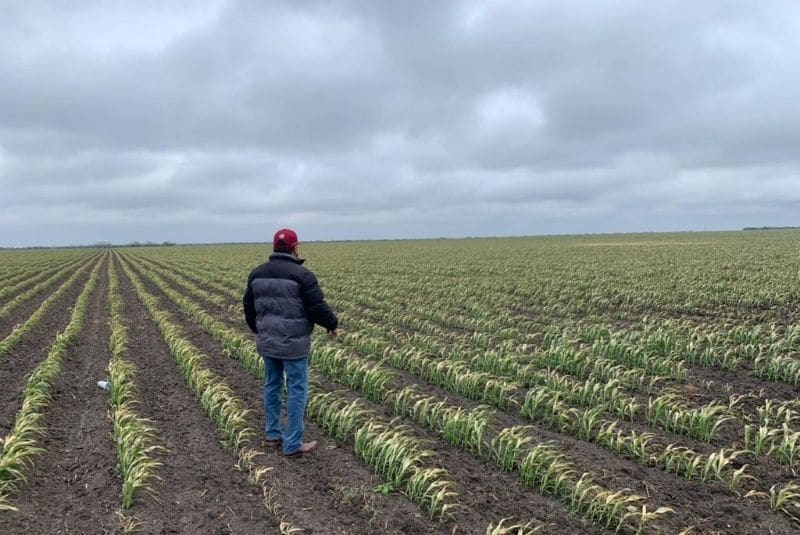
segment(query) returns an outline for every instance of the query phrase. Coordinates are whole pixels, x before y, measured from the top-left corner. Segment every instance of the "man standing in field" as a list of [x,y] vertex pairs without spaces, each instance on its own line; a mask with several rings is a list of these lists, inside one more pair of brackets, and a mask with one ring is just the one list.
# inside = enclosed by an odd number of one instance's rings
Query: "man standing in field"
[[[278,447],[282,444],[284,456],[295,457],[310,452],[317,446],[316,441],[303,442],[304,416],[308,393],[308,359],[311,343],[310,336],[315,323],[321,326],[332,336],[337,336],[338,318],[326,302],[315,275],[301,264],[305,261],[299,258],[299,240],[294,230],[283,228],[274,233],[273,253],[267,262],[257,267],[250,273],[243,301],[245,320],[252,331],[257,334],[257,348],[265,364],[266,378],[264,388],[265,431],[267,444]],[[287,392],[287,424],[283,433],[280,425],[281,393],[285,377]]]

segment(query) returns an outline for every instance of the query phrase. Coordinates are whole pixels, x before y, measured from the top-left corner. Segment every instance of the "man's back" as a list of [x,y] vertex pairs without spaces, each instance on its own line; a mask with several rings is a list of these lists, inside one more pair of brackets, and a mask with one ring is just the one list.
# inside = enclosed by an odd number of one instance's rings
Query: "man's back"
[[[251,330],[257,334],[257,345],[264,362],[265,378],[264,390],[265,438],[267,444],[282,448],[284,455],[291,457],[301,456],[315,450],[317,441],[303,442],[305,409],[308,393],[308,357],[310,350],[310,336],[315,323],[327,329],[330,336],[337,336],[338,319],[327,304],[314,274],[302,266],[303,260],[299,258],[299,241],[295,231],[283,227],[277,231],[273,239],[273,252],[268,262],[257,267],[250,273],[243,299],[245,319]],[[286,399],[287,418],[285,428],[281,424],[281,392],[285,386],[287,394]]]
[[339,325],[336,316],[326,303],[315,275],[309,270],[302,266],[303,261],[288,253],[277,252],[272,254],[267,262],[251,271],[243,301],[246,321],[253,332],[257,333],[257,345],[261,356],[283,359],[294,359],[306,357],[310,350],[310,336],[315,322],[331,332]]

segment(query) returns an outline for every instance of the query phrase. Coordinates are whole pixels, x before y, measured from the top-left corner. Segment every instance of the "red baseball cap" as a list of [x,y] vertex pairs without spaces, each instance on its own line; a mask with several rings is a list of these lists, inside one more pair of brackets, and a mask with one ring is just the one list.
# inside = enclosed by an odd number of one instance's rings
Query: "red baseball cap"
[[290,229],[286,228],[282,228],[277,231],[274,236],[273,241],[273,247],[285,247],[290,248],[300,244],[298,237],[296,232]]

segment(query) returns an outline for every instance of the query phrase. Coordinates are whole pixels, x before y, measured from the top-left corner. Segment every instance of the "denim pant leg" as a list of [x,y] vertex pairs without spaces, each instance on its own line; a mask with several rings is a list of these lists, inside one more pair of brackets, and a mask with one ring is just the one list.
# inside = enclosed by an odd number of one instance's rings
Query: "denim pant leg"
[[302,444],[304,429],[304,415],[308,394],[308,359],[305,357],[301,359],[283,361],[283,365],[286,372],[288,397],[287,404],[287,425],[283,445],[283,450],[286,455],[296,452]]
[[265,357],[264,360],[266,377],[264,387],[263,397],[265,416],[265,435],[268,440],[277,440],[282,438],[280,422],[281,396],[284,379],[284,368],[282,360]]

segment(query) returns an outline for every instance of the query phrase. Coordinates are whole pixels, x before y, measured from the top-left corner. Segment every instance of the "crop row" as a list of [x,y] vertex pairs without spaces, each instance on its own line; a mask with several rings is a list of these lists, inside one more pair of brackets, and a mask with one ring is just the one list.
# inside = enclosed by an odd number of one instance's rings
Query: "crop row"
[[[491,403],[503,409],[514,403],[513,394],[520,384],[527,386],[537,385],[536,392],[540,397],[557,391],[563,399],[592,407],[599,407],[630,419],[641,409],[635,399],[624,396],[619,387],[624,385],[642,385],[647,375],[631,375],[637,372],[620,366],[619,362],[641,364],[642,358],[633,359],[624,355],[639,353],[636,349],[615,340],[601,347],[597,339],[588,353],[566,351],[557,344],[564,339],[556,335],[547,335],[545,342],[550,344],[546,355],[528,360],[529,364],[520,366],[518,356],[500,350],[488,351],[471,358],[459,348],[452,348],[448,357],[487,369],[500,376],[496,378],[483,372],[473,372],[462,364],[454,365],[403,349],[395,360],[406,361],[406,369],[423,376],[435,383],[470,398]],[[733,418],[730,414],[730,405],[724,406],[716,402],[697,408],[687,408],[670,394],[648,399],[648,422],[670,431],[709,441],[724,423]],[[592,365],[592,371],[584,382],[576,382],[552,372],[549,368],[564,369],[566,364],[553,362],[553,357],[580,359],[582,364],[569,366],[568,370],[572,371],[579,367],[584,370]],[[435,352],[444,350],[433,338],[416,335],[399,340],[392,330],[382,332],[390,342],[411,342],[427,352]],[[368,325],[371,337],[356,341],[359,350],[376,355],[389,351],[373,337],[378,326]],[[663,355],[671,352],[671,341],[656,333],[645,346]],[[179,275],[171,276],[191,293],[208,300],[208,292],[201,290]],[[508,376],[519,383],[505,382],[499,377]],[[162,268],[155,268],[164,276],[165,272]],[[356,327],[364,324],[356,319]],[[543,369],[547,371],[537,371],[531,367]],[[591,418],[583,421],[593,422]]]
[[[443,345],[441,340],[465,340],[469,343],[459,350],[471,365],[465,372],[504,371],[495,375],[529,387],[541,381],[552,390],[559,390],[554,381],[561,381],[575,392],[564,392],[552,402],[543,401],[563,414],[572,409],[572,420],[561,417],[553,419],[551,425],[561,428],[564,420],[572,421],[580,414],[584,428],[593,428],[598,435],[630,437],[629,441],[606,439],[609,449],[618,448],[622,455],[630,456],[646,464],[658,463],[666,470],[693,478],[712,481],[723,475],[723,481],[735,488],[748,477],[740,460],[745,450],[725,449],[702,456],[681,445],[656,443],[652,434],[646,433],[620,435],[621,429],[612,427],[613,421],[604,420],[591,410],[581,411],[562,405],[561,401],[577,401],[578,389],[591,385],[591,380],[578,383],[556,375],[547,375],[547,367],[602,383],[603,370],[614,369],[621,361],[631,365],[646,363],[641,357],[660,358],[670,363],[680,362],[674,358],[683,352],[689,343],[696,343],[690,355],[707,355],[708,363],[717,367],[726,358],[717,356],[723,345],[722,338],[707,346],[702,346],[703,331],[698,329],[694,338],[684,332],[674,333],[673,328],[685,328],[678,322],[660,325],[647,321],[641,331],[628,333],[623,337],[606,327],[589,326],[578,329],[553,329],[554,333],[534,339],[545,344],[541,350],[520,356],[514,347],[522,334],[500,329],[507,338],[496,338],[483,341],[481,336],[456,330],[442,331],[429,321],[418,321],[413,318],[404,325],[388,329],[398,342],[413,343],[420,352],[424,344],[439,340],[438,347]],[[642,411],[650,407],[651,424],[703,439],[711,439],[717,431],[730,420],[735,399],[692,407],[663,393],[650,399]],[[219,287],[228,288],[228,296],[237,298],[233,276],[212,268],[202,267],[208,273],[216,272],[213,291],[220,296]],[[724,340],[724,347],[747,340],[750,332],[740,329],[727,334]],[[787,442],[786,450],[791,457],[793,430],[778,435],[772,431],[769,441]],[[416,306],[411,298],[404,309],[421,315],[440,308],[436,306]],[[780,343],[785,350],[794,338],[790,329],[780,333]],[[365,344],[374,342],[371,330],[364,329],[360,324],[354,329],[364,334]],[[637,381],[620,382],[620,386],[634,390],[644,382]],[[515,369],[526,368],[530,383],[526,383]],[[557,348],[550,347],[558,338],[570,346]],[[774,496],[792,485],[788,484],[777,485]],[[604,364],[596,374],[592,363],[599,361]],[[202,277],[194,275],[204,287],[212,287]],[[418,332],[413,337],[403,336],[409,329]],[[353,330],[352,321],[348,316],[348,330]],[[651,368],[649,376],[653,379],[656,368]],[[394,312],[383,317],[396,317],[399,313]],[[200,273],[196,266],[192,266],[192,273]],[[624,366],[616,370],[632,371]],[[401,293],[406,303],[407,291]],[[385,351],[387,343],[378,345]],[[383,358],[382,350],[375,358]],[[476,349],[485,349],[482,356]],[[426,292],[412,292],[424,296]],[[645,390],[653,386],[645,383]],[[756,436],[752,426],[750,434]]]
[[125,358],[128,342],[127,329],[123,321],[124,307],[120,292],[119,279],[112,259],[108,265],[110,317],[111,332],[109,342],[111,357],[108,365],[109,379],[109,402],[111,407],[109,413],[113,426],[113,434],[118,456],[119,469],[122,480],[122,505],[124,509],[130,508],[143,490],[150,488],[151,481],[156,477],[156,471],[162,464],[153,457],[164,447],[156,444],[155,436],[156,431],[151,422],[139,416],[136,410],[137,401],[135,379],[136,367]]
[[[447,357],[452,360],[464,360],[474,369],[490,372],[525,386],[546,386],[561,393],[561,399],[592,407],[602,404],[604,408],[624,418],[632,418],[641,408],[634,398],[625,396],[620,387],[639,389],[646,383],[648,389],[665,378],[651,377],[636,368],[628,369],[617,363],[621,360],[634,364],[625,354],[638,352],[623,341],[613,340],[601,347],[599,341],[610,336],[608,329],[593,329],[582,335],[594,341],[591,347],[580,352],[564,345],[564,337],[559,331],[547,331],[543,341],[544,348],[536,351],[533,356],[523,357],[514,353],[507,342],[499,347],[472,354],[462,346],[451,345]],[[731,419],[732,397],[723,404],[715,401],[695,408],[687,407],[667,394],[646,400],[648,422],[670,431],[710,441],[723,424]],[[364,352],[366,344],[373,345],[372,352],[379,355],[385,348],[379,341],[381,337],[388,343],[414,346],[427,352],[442,353],[447,350],[438,338],[416,331],[413,336],[406,336],[393,329],[357,318],[351,320],[350,328],[369,333],[358,348]],[[660,355],[668,355],[676,351],[675,341],[656,328],[650,328],[643,347]],[[172,279],[181,284],[190,293],[210,302],[216,301],[209,292],[200,289],[180,275],[174,275]],[[555,370],[586,378],[581,382],[577,382],[561,375]],[[588,417],[581,420],[590,425],[597,419]],[[481,335],[475,334],[472,338],[480,339]],[[603,354],[615,357],[609,360]],[[461,383],[470,383],[466,378]]]
[[[0,504],[7,502],[8,497],[27,481],[27,477],[33,466],[34,457],[44,451],[39,444],[40,437],[46,432],[44,422],[45,412],[51,401],[54,382],[60,374],[65,353],[75,341],[82,330],[87,314],[89,299],[96,286],[102,262],[98,262],[93,269],[87,283],[77,299],[68,324],[62,332],[58,334],[45,359],[36,366],[27,383],[22,394],[22,404],[15,418],[13,426],[2,442],[2,455],[0,455]],[[5,509],[11,507],[4,504]]]
[[[32,299],[34,297],[53,284],[58,279],[70,271],[74,270],[74,265],[70,264],[60,269],[45,280],[36,284],[26,291],[18,295],[0,308],[0,319],[6,318],[15,310]],[[84,268],[89,265],[92,261],[87,261],[83,264]],[[67,281],[74,281],[75,273]]]
[[[620,526],[634,518],[642,525],[656,516],[645,508],[637,509],[639,516],[632,514],[628,506],[643,499],[623,492],[609,492],[594,484],[587,474],[575,481],[574,492],[580,492],[583,498],[577,501],[573,494],[562,495],[561,488],[548,488],[547,479],[539,482],[536,470],[545,470],[535,463],[529,461],[525,466],[527,471],[520,475],[524,481],[534,487],[535,481],[540,491],[554,495],[564,501],[577,512],[584,512],[589,519]],[[393,376],[389,370],[378,371],[377,367],[351,357],[342,357],[340,352],[323,349],[314,352],[313,366],[336,380],[358,390],[368,398],[396,407],[416,405],[409,401],[415,394],[406,388],[399,396],[405,401],[387,399],[388,385]],[[446,414],[445,418],[431,418],[428,411],[418,411],[418,422],[426,424],[452,444],[477,453],[481,451],[482,431],[485,427],[487,414],[481,410],[478,415],[465,413],[463,409],[452,407],[443,410],[442,406],[425,399],[427,406],[440,408],[432,412],[439,416]],[[214,324],[200,307],[169,287],[162,278],[151,273],[147,277],[171,298],[180,308],[218,339],[235,339],[236,354],[251,372],[262,373],[253,366],[253,361],[260,360],[252,342],[241,340],[238,335]],[[341,407],[341,418],[347,418],[348,425],[343,425],[340,419],[334,419],[332,423],[321,422],[322,426],[340,438],[346,437],[364,414],[354,403]],[[335,412],[343,402],[335,403],[330,402],[330,394],[326,394],[324,403],[309,402],[311,416]],[[509,455],[507,443],[502,438],[494,441],[488,458],[496,460]],[[568,470],[570,477],[573,472],[559,456],[549,470]],[[410,412],[402,410],[398,413],[408,416]],[[381,427],[381,435],[389,431]],[[498,462],[504,470],[509,467]],[[667,509],[660,509],[659,514],[665,513]],[[518,456],[523,450],[514,450]],[[545,451],[543,446],[537,452]]]
[[0,360],[27,335],[31,333],[35,329],[48,313],[52,313],[55,303],[73,287],[77,281],[86,271],[90,267],[90,262],[88,262],[73,273],[56,291],[49,295],[26,321],[20,324],[5,338],[0,343]]
[[[67,272],[86,260],[85,258],[76,258],[71,261],[64,262],[57,259],[37,270],[28,273],[24,272],[17,277],[1,283],[2,287],[0,290],[0,300],[6,299],[7,297],[12,296],[31,286],[35,288],[41,283],[44,285],[29,294],[30,296],[34,295],[45,286]],[[0,309],[0,317],[6,317],[10,311],[6,312],[2,312],[11,303],[8,303]],[[14,307],[21,305],[27,298],[23,294],[18,295],[19,302]],[[58,266],[57,270],[53,273],[52,266]]]

